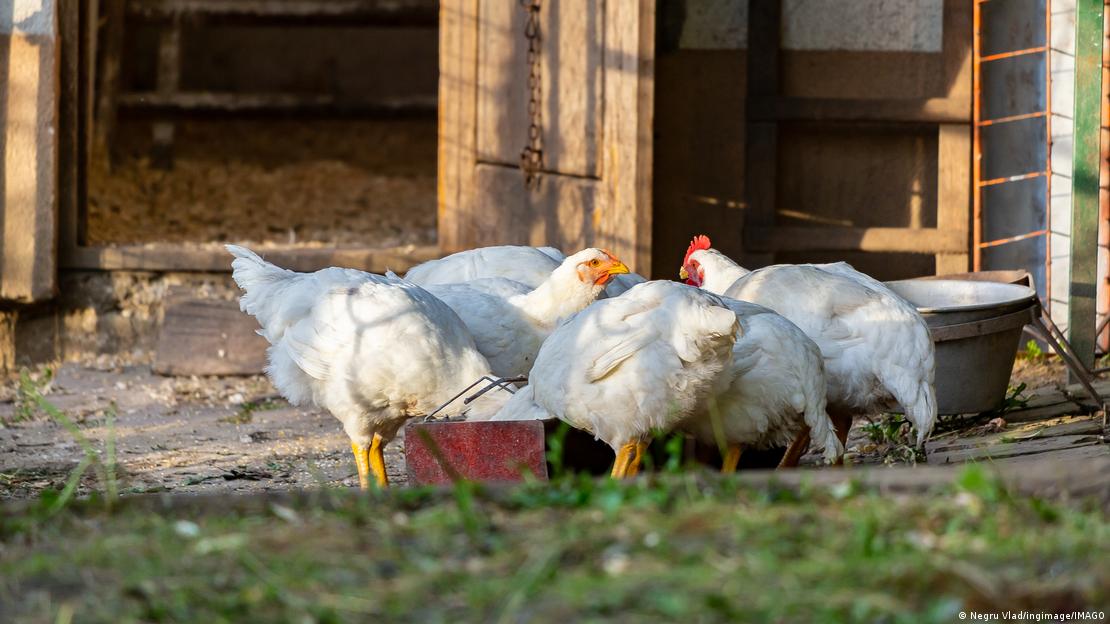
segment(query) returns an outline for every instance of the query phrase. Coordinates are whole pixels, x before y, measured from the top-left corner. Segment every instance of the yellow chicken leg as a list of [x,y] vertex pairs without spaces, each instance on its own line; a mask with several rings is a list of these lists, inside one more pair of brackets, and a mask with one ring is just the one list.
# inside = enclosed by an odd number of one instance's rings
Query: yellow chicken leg
[[362,447],[353,441],[351,443],[352,452],[354,456],[359,477],[360,488],[364,490],[369,489],[370,462],[369,461],[369,449]]
[[384,488],[388,486],[388,477],[386,471],[384,459],[384,440],[379,434],[375,434],[373,438],[369,454],[370,467],[376,477],[378,486]]
[[743,450],[742,444],[730,444],[724,457],[720,473],[729,474],[735,473]]
[[811,437],[809,426],[805,426],[799,432],[790,446],[788,447],[781,460],[777,468],[797,467],[801,457],[808,449]]
[[628,469],[625,476],[629,477],[636,476],[638,473],[642,458],[647,448],[648,443],[643,441],[639,441],[635,443],[634,454],[630,461]]
[[359,476],[360,488],[364,490],[370,489],[370,477],[372,472],[379,487],[386,487],[388,483],[384,462],[383,447],[384,441],[380,435],[375,434],[369,447],[363,447],[352,441],[352,451],[354,455]]
[[618,450],[611,473],[611,478],[624,478],[627,474],[635,447],[635,443],[630,442],[624,445]]

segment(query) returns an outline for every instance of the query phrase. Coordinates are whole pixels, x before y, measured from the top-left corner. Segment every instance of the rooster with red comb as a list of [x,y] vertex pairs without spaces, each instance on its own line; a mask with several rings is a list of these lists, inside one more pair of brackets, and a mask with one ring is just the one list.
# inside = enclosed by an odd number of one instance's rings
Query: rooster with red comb
[[696,286],[719,295],[724,293],[733,282],[749,272],[720,252],[712,248],[709,236],[699,235],[694,237],[685,254],[679,277],[689,285]]
[[774,265],[750,272],[712,247],[707,236],[697,236],[689,246],[679,274],[687,283],[731,298],[764,305],[793,322],[819,346],[824,360],[828,384],[828,410],[843,444],[854,416],[887,411],[903,411],[914,425],[920,447],[936,422],[937,408],[933,384],[935,369],[934,345],[926,323],[914,306],[878,281],[843,262],[824,264]]

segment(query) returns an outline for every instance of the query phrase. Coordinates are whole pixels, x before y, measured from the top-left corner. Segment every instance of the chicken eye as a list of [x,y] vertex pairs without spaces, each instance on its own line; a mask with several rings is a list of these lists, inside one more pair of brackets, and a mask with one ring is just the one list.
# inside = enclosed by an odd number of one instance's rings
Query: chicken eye
[[597,259],[592,259],[588,264],[592,267],[597,267],[600,263],[601,262]]

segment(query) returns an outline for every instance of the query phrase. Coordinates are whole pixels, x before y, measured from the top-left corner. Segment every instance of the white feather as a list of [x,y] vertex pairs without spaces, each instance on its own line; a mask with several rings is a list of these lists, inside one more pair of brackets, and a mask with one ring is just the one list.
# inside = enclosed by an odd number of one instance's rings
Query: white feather
[[826,411],[826,382],[820,349],[797,326],[765,307],[725,297],[724,302],[735,313],[740,325],[730,364],[721,375],[706,410],[689,420],[684,428],[701,441],[714,445],[719,442],[740,444],[754,448],[789,446],[805,425],[810,428],[810,435],[830,462],[844,452]]
[[[233,277],[244,291],[240,306],[259,320],[263,335],[271,342],[267,372],[277,389],[294,404],[313,404],[328,410],[341,422],[352,441],[367,447],[376,432],[389,441],[407,418],[430,412],[475,380],[490,373],[488,362],[478,351],[464,324],[448,306],[418,286],[392,276],[382,276],[353,270],[332,268],[305,275],[273,266],[243,247],[227,246],[235,257]],[[487,393],[473,407],[494,411],[506,401],[503,393]],[[455,405],[444,414],[458,413],[462,408]]]
[[494,418],[499,420],[527,418],[548,414],[597,436],[615,449],[628,442],[645,438],[653,429],[670,430],[703,407],[717,377],[728,362],[738,326],[736,317],[714,296],[671,282],[648,282],[634,287],[619,297],[598,301],[564,323],[549,337],[540,350],[527,387]]
[[913,306],[877,281],[856,271],[844,262],[831,265],[777,265],[756,270],[737,280],[726,292],[727,296],[764,305],[790,320],[815,341],[822,351],[828,382],[828,408],[860,414],[902,408],[916,428],[918,445],[922,444],[937,420],[934,381],[934,346],[926,323]]

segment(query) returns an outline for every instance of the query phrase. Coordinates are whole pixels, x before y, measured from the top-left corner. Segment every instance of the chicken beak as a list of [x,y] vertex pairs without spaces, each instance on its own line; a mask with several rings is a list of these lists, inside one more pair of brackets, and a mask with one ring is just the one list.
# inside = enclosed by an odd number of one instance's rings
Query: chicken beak
[[621,261],[614,261],[608,268],[606,271],[608,275],[625,274],[630,273],[630,269]]
[[680,267],[679,276],[680,280],[689,280],[689,273],[684,265]]

